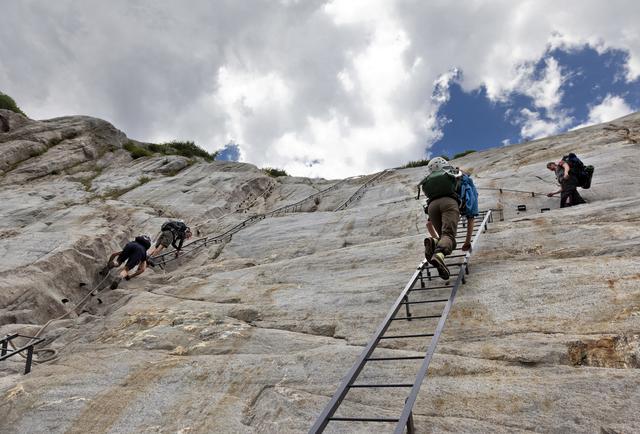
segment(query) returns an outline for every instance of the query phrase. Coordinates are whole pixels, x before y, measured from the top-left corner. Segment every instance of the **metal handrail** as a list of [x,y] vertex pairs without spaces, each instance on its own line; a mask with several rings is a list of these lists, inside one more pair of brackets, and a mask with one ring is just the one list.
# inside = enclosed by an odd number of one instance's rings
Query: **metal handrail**
[[[265,218],[294,211],[294,212],[306,202],[314,199],[330,191],[335,189],[340,185],[352,179],[353,178],[345,178],[332,185],[301,200],[291,204],[286,205],[266,213],[257,214],[246,219],[227,230],[221,234],[213,236],[207,236],[196,239],[184,245],[181,251],[183,251],[183,256],[196,251],[210,243],[217,244],[231,239],[231,236],[247,226]],[[150,258],[162,266],[179,258],[179,256],[175,256],[176,251],[172,250]],[[359,190],[363,189],[369,183],[374,181],[374,177],[361,186]],[[376,177],[380,177],[386,170],[377,174]],[[183,250],[190,246],[194,247],[185,251]],[[172,255],[172,258],[164,259]]]
[[[32,362],[33,360],[34,346],[44,341],[44,339],[32,336],[17,334],[7,335],[4,338],[0,339],[0,362],[26,350],[27,352],[24,374],[28,374],[31,370]],[[25,345],[19,348],[11,349],[8,348],[9,345],[14,345],[11,341],[18,337],[26,338],[30,341]]]
[[[190,246],[194,247],[183,253],[183,255],[191,253],[210,243],[215,244],[222,242],[228,239],[230,240],[232,235],[238,232],[242,229],[264,218],[286,213],[292,210],[294,211],[304,203],[322,195],[334,189],[351,178],[346,178],[338,182],[295,203],[286,205],[266,213],[257,214],[246,219],[225,231],[221,234],[213,236],[207,236],[194,240],[183,246],[183,250]],[[150,258],[162,265],[164,265],[179,258],[175,256],[176,251],[172,250]],[[174,258],[165,259],[173,254]]]
[[390,172],[391,170],[387,169],[378,173],[359,187],[350,197],[336,208],[335,207],[334,212],[336,212],[345,209],[352,202],[360,198],[361,198],[361,193],[371,184],[375,182],[381,178],[381,177]]

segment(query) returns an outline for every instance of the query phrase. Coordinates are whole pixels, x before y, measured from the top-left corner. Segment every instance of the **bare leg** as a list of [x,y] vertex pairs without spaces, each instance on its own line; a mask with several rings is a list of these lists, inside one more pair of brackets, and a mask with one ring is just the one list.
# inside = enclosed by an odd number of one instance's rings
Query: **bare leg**
[[160,246],[156,246],[148,255],[150,257],[160,254],[164,249],[165,247],[162,245],[158,245]]
[[427,229],[432,238],[438,239],[439,237],[439,235],[435,229],[431,221],[427,221]]

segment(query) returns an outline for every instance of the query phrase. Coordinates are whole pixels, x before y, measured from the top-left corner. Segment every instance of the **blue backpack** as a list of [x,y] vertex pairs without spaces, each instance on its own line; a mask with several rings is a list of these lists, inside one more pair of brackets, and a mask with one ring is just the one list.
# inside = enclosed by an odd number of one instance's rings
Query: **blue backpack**
[[471,178],[465,174],[463,174],[461,179],[459,196],[461,203],[461,213],[467,217],[474,217],[479,214],[478,205],[478,192]]

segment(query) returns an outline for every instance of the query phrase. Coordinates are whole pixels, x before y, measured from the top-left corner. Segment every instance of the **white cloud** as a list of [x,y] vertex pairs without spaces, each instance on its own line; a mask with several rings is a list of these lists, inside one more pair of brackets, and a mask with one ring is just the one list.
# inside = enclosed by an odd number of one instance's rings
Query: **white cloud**
[[522,125],[521,130],[521,137],[528,139],[534,139],[555,134],[555,133],[559,132],[564,125],[554,120],[548,120],[541,117],[540,113],[532,111],[526,108],[520,110],[520,116],[519,123]]
[[[255,164],[282,167],[295,174],[337,177],[369,172],[420,158],[427,147],[440,138],[445,119],[437,119],[438,108],[449,99],[448,85],[455,78],[466,92],[484,86],[493,101],[509,99],[517,92],[532,97],[534,109],[518,112],[523,137],[537,137],[559,131],[572,121],[560,107],[562,85],[570,71],[563,71],[554,59],[545,59],[544,70],[536,72],[533,67],[551,47],[573,48],[588,45],[602,52],[612,48],[629,51],[626,80],[640,78],[640,37],[637,28],[640,3],[626,1],[568,0],[559,4],[550,0],[505,1],[339,0],[278,1],[192,0],[188,6],[167,0],[115,1],[33,0],[29,2],[7,2],[2,7],[3,19],[21,26],[0,26],[0,60],[0,82],[4,91],[12,95],[25,111],[38,119],[76,113],[105,117],[132,137],[144,140],[193,139],[212,150],[234,140],[240,143],[242,158]],[[594,118],[624,107],[614,98],[600,109],[593,108]]]
[[613,120],[631,113],[634,111],[626,102],[622,97],[609,94],[607,94],[603,100],[599,104],[591,106],[589,111],[588,120],[584,123],[573,128],[576,129]]
[[511,82],[510,90],[505,88],[499,100],[507,101],[513,93],[517,93],[528,96],[532,99],[535,107],[542,110],[538,112],[534,112],[527,109],[522,109],[515,123],[521,125],[521,136],[528,139],[537,138],[557,133],[574,121],[560,105],[563,94],[561,87],[565,80],[563,73],[556,60],[549,56],[545,60],[545,67],[539,78],[536,75],[535,65],[531,63],[521,65],[517,78]]

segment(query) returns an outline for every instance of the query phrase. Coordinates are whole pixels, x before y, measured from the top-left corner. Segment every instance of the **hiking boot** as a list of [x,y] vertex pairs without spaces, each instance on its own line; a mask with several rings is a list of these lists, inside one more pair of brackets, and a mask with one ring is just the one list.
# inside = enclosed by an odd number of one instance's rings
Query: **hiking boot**
[[121,282],[121,278],[119,277],[118,277],[111,283],[110,288],[110,289],[114,290],[118,288],[119,283]]
[[432,257],[430,261],[431,265],[433,265],[437,270],[440,278],[447,281],[450,277],[450,273],[448,268],[444,261],[445,257],[442,252],[436,252]]
[[424,239],[425,253],[425,260],[430,261],[433,254],[435,250],[436,245],[436,241],[432,238],[428,237]]

